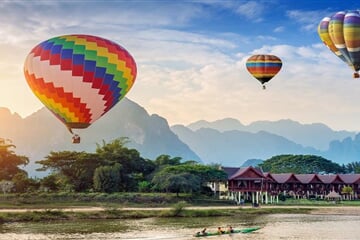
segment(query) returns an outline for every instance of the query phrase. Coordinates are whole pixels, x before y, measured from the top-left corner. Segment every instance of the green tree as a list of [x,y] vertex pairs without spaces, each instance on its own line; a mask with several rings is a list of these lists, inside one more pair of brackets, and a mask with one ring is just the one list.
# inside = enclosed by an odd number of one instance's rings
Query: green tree
[[161,166],[170,165],[174,166],[175,165],[180,165],[181,163],[181,157],[176,157],[172,158],[170,157],[172,156],[163,154],[163,155],[158,156],[154,161],[154,162],[157,167]]
[[56,174],[51,174],[41,179],[40,183],[43,188],[50,191],[58,191],[61,187],[61,181],[59,180],[59,176]]
[[12,182],[13,182],[15,186],[14,185],[15,192],[21,193],[26,192],[34,191],[38,189],[39,187],[39,183],[37,180],[30,178],[29,178],[27,174],[23,172],[19,172],[12,178]]
[[348,163],[345,167],[347,173],[360,173],[360,162],[350,162],[352,163]]
[[[101,159],[96,154],[83,152],[67,151],[63,151],[59,152],[51,152],[45,159],[35,162],[43,165],[38,171],[45,171],[49,170],[59,175],[60,178],[63,177],[63,181],[59,181],[59,183],[71,183],[75,191],[84,191],[92,188],[93,182],[93,175],[96,168],[102,165]],[[66,186],[58,186],[64,188]]]
[[3,180],[10,180],[18,173],[26,173],[25,171],[20,168],[20,166],[24,166],[28,164],[29,160],[26,156],[16,155],[12,149],[16,147],[16,146],[11,143],[11,140],[0,138],[0,179]]
[[103,166],[99,167],[95,170],[94,177],[94,190],[97,191],[102,192],[111,193],[119,191],[119,186],[121,178],[120,175],[121,170],[122,166],[118,163],[113,166]]
[[138,187],[138,182],[145,180],[144,177],[138,177],[141,176],[145,176],[151,173],[155,168],[154,163],[141,157],[139,152],[135,149],[130,149],[124,146],[128,142],[127,138],[121,138],[113,140],[109,144],[103,141],[102,145],[97,144],[96,154],[102,161],[105,165],[112,166],[116,164],[121,164],[120,175],[120,191],[136,191]]
[[180,192],[200,192],[202,186],[209,182],[218,181],[222,181],[227,179],[227,175],[224,171],[211,166],[190,163],[164,167],[159,171],[157,171],[152,180],[155,189],[163,191]]
[[182,192],[186,193],[199,192],[200,190],[200,184],[201,182],[199,177],[195,175],[188,173],[184,173],[172,174],[168,172],[164,172],[161,174],[159,174],[154,177],[153,182],[155,188],[161,190],[161,191],[172,192],[176,193],[178,197],[180,192]]
[[258,165],[266,172],[277,173],[289,173],[289,172],[297,174],[325,173],[343,173],[344,169],[338,164],[319,156],[311,155],[279,155],[271,158]]
[[349,197],[350,196],[353,194],[353,190],[351,186],[345,186],[341,189],[341,193]]

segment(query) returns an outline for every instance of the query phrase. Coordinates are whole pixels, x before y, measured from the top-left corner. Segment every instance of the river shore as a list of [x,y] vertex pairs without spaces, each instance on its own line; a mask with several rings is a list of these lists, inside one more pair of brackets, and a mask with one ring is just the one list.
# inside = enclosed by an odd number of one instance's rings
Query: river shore
[[[180,210],[190,210],[201,211],[220,210],[229,211],[233,210],[235,211],[242,210],[246,212],[257,211],[263,210],[262,213],[271,212],[271,210],[277,209],[284,213],[288,211],[292,210],[291,213],[294,213],[293,210],[299,210],[303,209],[308,210],[308,214],[320,214],[343,215],[360,215],[360,206],[299,206],[292,205],[290,206],[268,205],[263,205],[260,207],[256,208],[249,206],[192,206],[184,207]],[[76,207],[54,208],[0,208],[0,213],[18,213],[33,212],[52,211],[69,212],[90,213],[107,211],[111,210],[139,212],[144,211],[170,211],[175,208],[169,207],[120,207],[116,208],[100,207],[87,207],[89,206],[80,207]]]

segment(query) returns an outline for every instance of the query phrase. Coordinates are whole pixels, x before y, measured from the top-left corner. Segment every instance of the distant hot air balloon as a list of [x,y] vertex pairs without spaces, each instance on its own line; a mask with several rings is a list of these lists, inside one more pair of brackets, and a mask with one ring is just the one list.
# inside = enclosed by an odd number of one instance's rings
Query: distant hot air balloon
[[360,62],[360,10],[353,10],[351,11],[342,11],[338,12],[330,17],[325,17],[320,23],[318,27],[318,33],[321,39],[328,48],[351,67],[354,71],[353,78],[359,78]]
[[[109,40],[96,36],[75,34],[55,37],[47,40],[39,44],[33,48],[26,58],[24,66],[24,72],[26,80],[33,92],[40,100],[59,120],[63,122],[71,133],[73,133],[72,129],[79,129],[88,127],[112,108],[118,102],[123,98],[133,85],[136,77],[137,71],[136,63],[128,51],[119,45]],[[78,143],[80,139],[76,134],[73,139],[73,143]]]
[[258,80],[260,81],[263,86],[263,89],[265,89],[265,85],[264,84],[272,79],[280,70],[282,66],[282,61],[277,56],[271,55],[267,55],[264,54],[260,55],[254,55],[249,58],[246,63],[246,67],[249,72]]

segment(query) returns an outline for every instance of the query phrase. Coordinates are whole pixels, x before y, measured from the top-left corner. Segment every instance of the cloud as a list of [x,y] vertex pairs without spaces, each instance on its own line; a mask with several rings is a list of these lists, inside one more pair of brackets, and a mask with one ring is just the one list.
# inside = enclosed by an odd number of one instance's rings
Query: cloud
[[286,12],[286,16],[292,20],[301,24],[301,28],[305,31],[316,31],[317,27],[323,17],[328,16],[328,12],[326,11],[308,11],[294,10],[290,10]]
[[239,3],[239,4],[236,9],[236,13],[237,13],[242,16],[244,16],[249,19],[252,19],[257,22],[263,21],[261,16],[264,10],[264,6],[258,2],[256,1],[249,1],[244,3]]
[[276,33],[283,32],[284,32],[285,28],[284,26],[278,26],[280,27],[277,27],[272,31]]

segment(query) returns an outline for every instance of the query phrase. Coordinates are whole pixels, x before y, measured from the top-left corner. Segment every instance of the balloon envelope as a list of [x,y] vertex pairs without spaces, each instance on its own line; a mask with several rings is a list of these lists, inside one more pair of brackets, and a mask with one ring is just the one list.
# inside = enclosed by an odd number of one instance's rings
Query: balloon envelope
[[352,10],[350,11],[341,11],[336,13],[330,17],[325,17],[320,23],[318,27],[318,33],[320,38],[328,48],[351,67],[355,72],[353,77],[358,77],[358,73],[357,73],[360,69],[360,11],[356,10]]
[[262,83],[260,84],[264,84],[272,79],[280,70],[282,66],[282,62],[281,59],[276,56],[272,55],[269,55],[264,54],[260,55],[254,55],[247,59],[246,66],[247,69],[252,75],[254,77]]
[[24,72],[26,80],[32,91],[51,112],[66,125],[70,132],[75,128],[86,128],[106,113],[118,102],[123,98],[133,85],[136,77],[137,71],[136,64],[132,56],[121,46],[109,40],[100,37],[88,35],[77,35],[65,35],[52,38],[45,41],[39,44],[33,48],[26,58],[24,66]]

